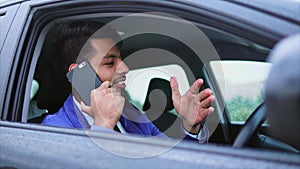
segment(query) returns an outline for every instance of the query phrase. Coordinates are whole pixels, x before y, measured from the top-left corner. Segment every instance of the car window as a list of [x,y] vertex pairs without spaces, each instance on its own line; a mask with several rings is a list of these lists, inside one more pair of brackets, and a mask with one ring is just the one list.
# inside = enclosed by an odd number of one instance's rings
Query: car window
[[230,121],[234,123],[244,123],[255,109],[263,102],[264,98],[264,85],[269,73],[271,67],[271,63],[254,61],[245,61],[230,60],[226,61],[214,61],[210,62],[210,66],[212,73],[216,80],[218,86],[224,99]]
[[[203,63],[195,53],[185,46],[174,39],[167,36],[152,34],[149,33],[140,35],[132,36],[126,39],[126,37],[130,35],[130,31],[121,29],[117,32],[123,32],[119,35],[124,36],[123,49],[124,60],[131,70],[127,76],[127,87],[132,102],[139,110],[146,111],[145,105],[148,89],[150,85],[150,80],[158,77],[166,81],[161,83],[169,83],[170,76],[176,76],[181,84],[178,85],[182,89],[181,94],[184,94],[196,77],[203,78],[203,73],[199,67],[202,67]],[[47,36],[42,54],[39,59],[35,72],[34,79],[38,82],[39,86],[38,92],[31,100],[28,113],[28,118],[29,122],[35,122],[35,117],[38,117],[39,123],[45,114],[57,112],[70,92],[71,90],[69,83],[65,80],[65,75],[59,74],[58,76],[52,56],[49,54],[51,50],[47,44],[53,37],[51,31],[55,32],[55,24]],[[261,55],[259,52],[255,51],[250,47],[245,47],[241,45],[249,42],[223,32],[207,28],[203,28],[199,26],[212,42],[216,44],[220,56],[227,58],[233,57],[234,58],[239,57],[232,51],[238,51],[242,53],[244,58],[249,58],[248,53],[255,53],[257,57]],[[100,22],[107,22],[104,17],[94,18]],[[172,109],[167,112],[177,116],[176,112]],[[148,82],[146,83],[143,81],[149,75],[154,76],[147,78]],[[164,105],[162,101],[156,108]],[[135,84],[135,86],[130,86],[130,84]],[[144,79],[138,79],[142,76]],[[138,82],[129,82],[135,80]],[[145,84],[148,86],[142,88]],[[160,113],[165,110],[159,110]],[[148,72],[147,76],[144,72]],[[234,111],[238,111],[234,107]],[[245,116],[244,120],[249,116]],[[109,17],[109,20],[114,19]],[[203,48],[203,45],[198,48]],[[234,118],[231,119],[238,121]],[[232,45],[234,43],[237,45]],[[183,75],[178,75],[178,73]]]

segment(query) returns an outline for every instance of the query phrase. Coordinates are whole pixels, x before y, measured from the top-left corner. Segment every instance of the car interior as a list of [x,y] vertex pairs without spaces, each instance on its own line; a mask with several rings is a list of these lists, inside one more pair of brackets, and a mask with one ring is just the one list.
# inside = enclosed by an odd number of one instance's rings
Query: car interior
[[[174,110],[171,97],[171,90],[169,84],[169,76],[183,72],[184,76],[180,77],[178,80],[183,92],[191,85],[196,78],[203,78],[205,82],[201,89],[212,88],[217,99],[213,106],[223,107],[219,105],[224,105],[222,97],[217,91],[214,81],[207,69],[208,65],[205,63],[185,44],[176,39],[163,35],[151,33],[139,34],[123,40],[122,44],[122,56],[125,62],[131,70],[127,77],[127,83],[131,80],[139,81],[140,86],[127,86],[127,90],[132,98],[133,102],[161,131],[165,131],[168,136],[174,138],[178,138],[178,129],[180,126],[180,118]],[[46,35],[33,78],[31,99],[28,114],[28,123],[40,123],[46,115],[54,113],[61,107],[72,89],[64,74],[60,74],[57,70],[52,52],[54,50],[52,46],[53,40],[56,35],[56,29],[60,22],[70,22],[79,18],[73,17],[51,23],[50,28]],[[266,48],[248,40],[207,26],[194,23],[207,37],[213,45],[221,60],[241,60],[260,61],[265,62],[271,49]],[[225,105],[224,108],[218,109],[206,122],[208,129],[215,119],[219,119],[217,125],[211,135],[209,141],[211,143],[233,145],[242,128],[243,124],[236,124],[231,122],[227,114],[227,109]],[[264,146],[265,141],[257,141],[257,137],[252,137],[252,135],[268,135],[268,125],[264,125],[253,132],[250,138],[241,146],[248,146],[276,150],[284,144],[282,151],[300,152],[281,142],[275,141],[270,141]],[[119,17],[95,17],[93,18],[82,18],[86,20],[98,21],[104,23],[108,23]],[[253,112],[260,111],[262,106]],[[266,116],[263,116],[262,122],[264,122]],[[151,53],[146,51],[151,49]],[[176,67],[173,70],[172,66]],[[177,60],[173,58],[176,56]],[[249,123],[248,120],[245,124]]]

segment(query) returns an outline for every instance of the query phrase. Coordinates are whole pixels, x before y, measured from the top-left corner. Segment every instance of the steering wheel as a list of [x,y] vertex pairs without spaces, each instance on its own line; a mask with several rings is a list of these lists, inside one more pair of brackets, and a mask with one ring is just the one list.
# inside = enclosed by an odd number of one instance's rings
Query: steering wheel
[[266,119],[266,107],[264,102],[258,106],[247,120],[244,125],[238,136],[235,141],[233,145],[233,147],[237,147],[238,148],[244,147],[250,140],[254,134],[255,133],[256,133],[258,129],[261,125]]

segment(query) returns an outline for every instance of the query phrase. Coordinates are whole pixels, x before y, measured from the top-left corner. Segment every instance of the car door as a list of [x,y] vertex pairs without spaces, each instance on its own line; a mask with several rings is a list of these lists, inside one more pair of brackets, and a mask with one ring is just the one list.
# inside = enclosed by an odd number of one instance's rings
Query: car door
[[[278,40],[287,35],[296,32],[300,26],[268,15],[268,14],[224,1],[183,2],[165,1],[123,1],[119,3],[112,1],[55,1],[44,0],[40,1],[27,1],[17,3],[19,9],[2,47],[1,59],[7,57],[9,61],[1,63],[1,69],[5,70],[1,77],[1,133],[10,134],[1,146],[10,145],[4,149],[10,151],[9,155],[15,155],[22,160],[18,163],[13,159],[9,159],[1,153],[6,165],[26,166],[26,162],[30,157],[42,163],[42,168],[47,168],[54,161],[58,161],[57,165],[68,164],[72,167],[96,166],[108,161],[112,165],[104,164],[107,168],[112,167],[129,166],[134,160],[116,157],[106,156],[108,153],[102,150],[94,149],[92,141],[88,143],[85,150],[83,142],[90,139],[81,131],[41,126],[34,124],[28,124],[28,112],[31,100],[30,94],[38,66],[46,66],[53,59],[42,56],[46,45],[47,38],[51,36],[51,30],[56,24],[73,20],[97,20],[109,22],[129,14],[141,13],[150,11],[159,12],[175,15],[192,23],[203,31],[208,38],[213,42],[214,52],[218,52],[220,60],[238,60],[265,61],[269,51]],[[215,106],[216,110],[212,119],[207,119],[207,124],[211,129],[211,142],[231,145],[242,125],[229,120],[227,111],[221,91],[215,86],[216,82],[213,78],[213,74],[207,70],[212,60],[200,60],[192,51],[176,41],[161,36],[149,35],[136,36],[126,52],[128,56],[137,51],[150,47],[157,48],[156,44],[163,45],[163,50],[169,50],[179,55],[187,66],[190,70],[190,74],[197,78],[202,78],[206,82],[204,86],[212,88],[216,98]],[[220,158],[226,152],[224,157],[227,162],[243,154],[243,158],[237,158],[241,161],[247,159],[254,168],[257,152],[251,153],[247,151],[232,150],[231,148],[219,149],[212,146],[207,149],[197,145],[184,145],[157,159],[142,160],[138,163],[147,167],[152,167],[152,163],[162,162],[161,168],[171,166],[174,159],[180,168],[201,167],[201,159],[195,159],[204,152],[209,152]],[[153,149],[159,149],[161,143],[153,144],[149,141],[119,139],[110,135],[101,135],[93,133],[103,142],[114,147],[120,143],[124,150],[135,155],[145,151]],[[46,91],[43,97],[48,99],[54,95],[51,99],[45,101],[48,110],[55,110],[61,106],[65,96],[58,99],[54,94],[63,94],[59,91],[65,92],[66,83],[58,84],[55,74],[48,69],[45,83],[58,85]],[[275,162],[282,167],[298,167],[297,157],[290,155],[285,156],[278,153],[272,154],[265,151],[262,155],[260,166],[274,166],[273,159],[281,159]],[[9,142],[16,137],[27,141],[34,140],[35,143],[25,144],[21,141]],[[146,38],[153,39],[148,43],[151,45],[141,43],[139,47],[131,48]],[[278,30],[270,24],[264,27],[265,23],[275,23],[285,30]],[[61,150],[63,155],[68,157],[68,161],[64,161],[57,155]],[[28,145],[19,150],[11,147],[15,145]],[[94,155],[101,156],[105,161],[98,162]],[[258,22],[251,16],[255,15],[263,20]],[[106,142],[108,140],[115,140],[113,145]],[[183,151],[177,156],[173,156],[176,151]],[[14,34],[13,43],[7,43]],[[225,167],[225,162],[216,167],[216,168]],[[55,149],[49,151],[47,143]],[[238,167],[245,167],[246,163],[240,163]],[[204,166],[213,165],[208,160]],[[135,69],[144,68],[145,66],[133,67]],[[135,143],[141,147],[135,150]],[[92,153],[87,156],[82,156],[91,151]],[[67,148],[63,148],[64,143],[68,144]],[[22,149],[26,154],[19,153]],[[190,154],[190,150],[197,152]],[[78,156],[71,156],[79,152]],[[180,159],[181,155],[187,158]],[[34,167],[35,163],[28,164]],[[173,18],[168,16],[166,20]],[[124,149],[127,145],[130,149]],[[187,160],[194,156],[193,160]],[[154,67],[154,64],[147,67]],[[187,81],[192,82],[193,78]],[[35,147],[36,142],[39,146]],[[87,162],[89,158],[91,162]]]
[[[1,35],[0,34],[1,39],[0,44],[1,58],[1,85],[0,83],[1,94],[0,98],[2,103],[4,103],[7,84],[8,78],[7,74],[9,74],[9,71],[11,63],[13,59],[12,55],[10,54],[14,53],[15,49],[15,44],[16,44],[18,40],[18,36],[14,34],[10,33],[12,28],[15,33],[22,31],[20,29],[16,29],[15,26],[14,18],[16,17],[18,9],[19,11],[20,9],[20,3],[18,3],[14,4],[14,2],[8,3],[6,0],[6,4],[4,1],[0,9]],[[2,110],[4,106],[1,104],[0,109]],[[3,116],[5,117],[6,115],[1,115],[3,120]],[[8,46],[12,46],[9,49]],[[22,20],[22,18],[19,19]],[[11,5],[8,4],[13,4]]]
[[[63,18],[58,22],[68,17],[80,16],[85,17],[89,14],[100,12],[105,13],[107,9],[112,8],[112,12],[141,12],[146,11],[138,7],[141,6],[150,10],[160,5],[160,2],[153,2],[152,5],[144,6],[144,3],[138,3],[129,7],[125,5],[124,6],[119,4],[112,7],[109,3],[98,3],[102,7],[90,9],[91,4],[98,4],[95,2],[80,2],[82,1],[54,3],[50,1],[42,1],[35,4],[35,2],[26,2],[21,4],[20,10],[28,11],[28,15],[24,15],[20,18],[21,22],[15,19],[14,23],[24,23],[16,28],[23,32],[16,39],[20,40],[15,44],[17,51],[8,53],[13,54],[15,62],[11,65],[11,76],[16,78],[10,78],[7,83],[6,91],[7,95],[4,101],[3,114],[3,119],[14,121],[19,121],[26,122],[28,112],[29,98],[26,93],[30,93],[32,80],[34,74],[35,66],[42,52],[42,45],[48,45],[42,43],[46,37],[46,33],[56,19]],[[174,5],[185,9],[185,10],[176,15],[188,19],[197,25],[202,25],[202,30],[211,38],[221,60],[241,60],[253,60],[264,61],[272,45],[285,34],[293,33],[296,29],[295,24],[288,25],[288,22],[257,12],[254,14],[261,15],[262,21],[255,23],[250,16],[250,12],[256,12],[230,3],[220,2],[213,2],[190,5],[192,9],[187,10],[188,3],[182,3],[174,4],[171,2],[166,2],[166,6],[160,6],[157,11],[160,12],[168,12],[173,13],[170,6]],[[223,107],[215,112],[219,117],[218,125],[219,127],[215,134],[221,133],[221,137],[217,137],[220,142],[231,143],[241,126],[240,124],[235,124],[229,121],[227,113],[223,114]],[[187,59],[183,58],[184,62],[189,62],[187,67],[191,67],[194,77],[205,77],[203,72],[195,68],[209,65],[207,61],[202,62],[202,63],[191,57]],[[265,34],[270,27],[262,28],[258,25],[265,21],[277,23],[287,30],[270,34]],[[239,19],[235,18],[233,13],[228,12],[224,14],[225,8],[243,11],[243,13]],[[54,97],[53,100],[46,100],[48,103],[55,104],[55,100],[63,101],[64,96],[61,98]],[[65,91],[60,85],[48,90],[51,91]],[[45,108],[56,110],[62,103]],[[197,17],[190,17],[190,11],[193,11]],[[217,102],[221,100],[216,90]],[[202,6],[205,10],[198,10],[198,5]],[[89,9],[90,10],[85,16],[83,12]],[[69,6],[74,6],[69,10],[64,9]],[[55,75],[53,79],[49,79],[50,82],[55,81]],[[212,28],[220,30],[218,31],[211,31]],[[166,46],[166,50],[171,49],[171,47]],[[210,27],[208,30],[203,26]],[[13,36],[14,31],[10,30]],[[51,78],[51,74],[46,76]],[[188,82],[191,83],[191,77]],[[207,82],[211,79],[205,79]],[[51,98],[50,94],[47,99]],[[212,5],[216,5],[213,9]],[[262,29],[254,29],[258,27]],[[138,49],[130,49],[135,51]],[[127,53],[133,52],[129,50]],[[208,60],[216,60],[209,58]]]

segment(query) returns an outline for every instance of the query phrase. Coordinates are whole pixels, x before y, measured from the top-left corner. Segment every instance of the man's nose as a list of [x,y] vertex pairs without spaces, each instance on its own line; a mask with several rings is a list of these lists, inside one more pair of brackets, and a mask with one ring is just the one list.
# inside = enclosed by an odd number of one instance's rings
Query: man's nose
[[121,60],[118,65],[117,70],[117,72],[121,74],[122,73],[127,74],[129,71],[129,69],[128,66],[124,63],[125,62]]

